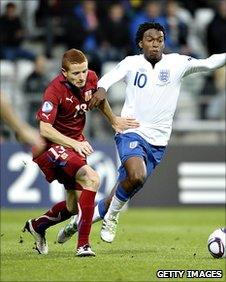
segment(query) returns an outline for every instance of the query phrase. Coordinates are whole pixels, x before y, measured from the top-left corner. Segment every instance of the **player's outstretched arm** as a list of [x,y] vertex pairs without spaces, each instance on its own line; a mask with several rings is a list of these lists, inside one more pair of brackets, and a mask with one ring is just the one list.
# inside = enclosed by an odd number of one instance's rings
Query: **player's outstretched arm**
[[128,57],[127,57],[119,63],[111,70],[102,77],[101,78],[98,82],[98,90],[94,93],[92,98],[91,99],[89,104],[89,108],[92,109],[99,106],[106,97],[106,93],[111,86],[115,83],[123,79],[129,70],[128,66],[130,66],[130,64],[128,61]]
[[135,128],[139,127],[139,122],[136,120],[132,118],[126,118],[120,117],[115,115],[112,110],[106,98],[98,107],[99,109],[107,119],[109,121],[116,133],[119,133],[127,129]]
[[201,72],[206,71],[213,71],[225,65],[226,63],[226,53],[223,53],[219,54],[215,54],[205,59],[200,59],[188,58],[186,69],[184,73],[183,77],[187,76],[193,73]]
[[1,105],[0,111],[1,119],[3,119],[7,124],[16,134],[17,138],[19,142],[27,144],[33,146],[33,145],[37,147],[38,148],[42,146],[44,140],[42,140],[37,130],[29,125],[27,122],[23,121],[15,111],[7,100],[3,93],[0,94],[1,98],[1,100],[0,107]]

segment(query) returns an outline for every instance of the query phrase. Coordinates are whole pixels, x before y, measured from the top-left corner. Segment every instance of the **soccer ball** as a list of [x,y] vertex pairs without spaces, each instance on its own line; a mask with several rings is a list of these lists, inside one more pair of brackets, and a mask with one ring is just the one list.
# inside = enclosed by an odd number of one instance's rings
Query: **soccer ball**
[[226,257],[226,236],[226,228],[220,228],[211,233],[208,239],[208,249],[211,255],[215,258],[219,258]]

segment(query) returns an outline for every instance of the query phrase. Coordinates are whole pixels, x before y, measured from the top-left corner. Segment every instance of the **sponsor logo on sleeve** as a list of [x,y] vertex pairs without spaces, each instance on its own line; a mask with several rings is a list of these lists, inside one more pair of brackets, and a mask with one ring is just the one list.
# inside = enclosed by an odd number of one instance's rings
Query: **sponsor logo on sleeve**
[[42,117],[43,116],[47,119],[49,119],[50,114],[48,114],[42,113]]

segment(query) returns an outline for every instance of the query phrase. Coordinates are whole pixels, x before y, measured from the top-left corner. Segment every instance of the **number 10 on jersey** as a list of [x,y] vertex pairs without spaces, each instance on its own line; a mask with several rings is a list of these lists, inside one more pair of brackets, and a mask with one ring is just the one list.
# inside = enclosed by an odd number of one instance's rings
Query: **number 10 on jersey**
[[134,86],[136,86],[136,84],[139,88],[143,88],[146,84],[147,80],[147,75],[142,73],[136,72],[135,78],[134,81]]

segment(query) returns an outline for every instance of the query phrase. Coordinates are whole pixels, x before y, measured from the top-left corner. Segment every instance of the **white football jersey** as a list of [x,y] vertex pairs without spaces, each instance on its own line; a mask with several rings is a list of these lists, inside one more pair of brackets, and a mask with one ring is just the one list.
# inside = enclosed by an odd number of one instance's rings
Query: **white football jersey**
[[152,145],[156,145],[163,146],[167,145],[171,133],[173,118],[175,112],[181,85],[182,78],[190,74],[203,71],[213,70],[224,65],[226,61],[226,54],[221,54],[213,55],[206,59],[196,59],[184,55],[172,54],[163,55],[161,60],[154,67],[145,58],[143,54],[126,57],[114,68],[100,79],[98,83],[98,87],[102,87],[107,91],[109,87],[119,80],[124,79],[126,86],[125,100],[121,114],[122,117],[131,117],[137,119],[140,123],[140,127],[126,130],[122,133],[132,132],[137,133]]

